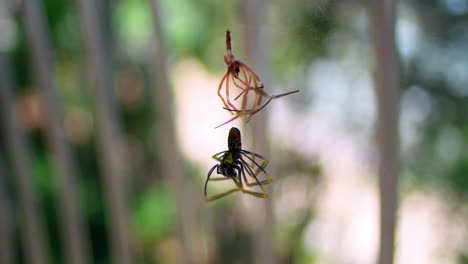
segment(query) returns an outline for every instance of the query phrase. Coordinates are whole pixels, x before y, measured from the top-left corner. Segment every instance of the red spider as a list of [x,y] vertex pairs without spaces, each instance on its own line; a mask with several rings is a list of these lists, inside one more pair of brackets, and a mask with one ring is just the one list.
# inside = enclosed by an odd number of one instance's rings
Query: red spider
[[[226,52],[224,56],[224,60],[228,66],[227,72],[223,77],[218,88],[218,95],[221,99],[224,105],[224,108],[236,116],[216,127],[217,128],[235,120],[241,116],[247,123],[252,116],[261,110],[274,99],[299,92],[298,90],[276,95],[270,95],[264,91],[264,85],[263,83],[255,72],[242,62],[240,60],[236,60],[232,52],[230,32],[229,29],[226,33]],[[230,85],[236,87],[242,91],[234,98],[234,102],[242,96],[242,100],[240,108],[233,104],[230,98]],[[249,107],[248,105],[250,92],[254,93],[253,105]],[[222,96],[221,91],[224,86],[225,88],[225,97]],[[266,102],[262,102],[264,97],[267,99]]]

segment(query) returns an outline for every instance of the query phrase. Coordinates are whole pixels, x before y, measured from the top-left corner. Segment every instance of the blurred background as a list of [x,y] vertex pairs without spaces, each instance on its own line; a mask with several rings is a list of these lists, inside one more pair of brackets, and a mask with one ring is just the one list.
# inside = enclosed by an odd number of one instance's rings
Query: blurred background
[[[392,263],[391,258],[382,261],[382,238],[392,244],[393,236],[379,236],[386,230],[395,235],[394,263],[468,263],[468,154],[465,150],[468,138],[468,0],[399,1],[395,9],[395,34],[377,22],[380,15],[369,1],[292,0],[288,1],[88,0],[0,0],[0,263],[377,263]],[[209,169],[217,163],[210,156],[227,148],[227,134],[232,125],[239,127],[243,134],[243,148],[263,155],[271,160],[267,169],[274,182],[266,187],[271,197],[265,200],[237,192],[212,203],[204,203],[203,187]],[[223,60],[226,29],[231,30],[234,55],[258,73],[268,93],[275,94],[300,89],[300,93],[274,100],[246,125],[241,120],[213,129],[231,117],[215,93],[227,68]],[[377,128],[380,124],[395,122],[395,130],[387,130],[392,145],[399,145],[390,156],[397,174],[388,174],[393,185],[398,187],[397,204],[390,191],[390,214],[396,218],[396,230],[381,223],[381,202],[386,185],[379,186],[379,166],[386,155]],[[374,74],[389,65],[397,95],[393,99],[376,92]],[[395,37],[396,56],[379,49],[373,31]],[[394,121],[381,118],[386,101],[394,104]],[[231,187],[214,182],[209,185],[211,195]],[[380,55],[389,55],[397,64],[388,63]]]

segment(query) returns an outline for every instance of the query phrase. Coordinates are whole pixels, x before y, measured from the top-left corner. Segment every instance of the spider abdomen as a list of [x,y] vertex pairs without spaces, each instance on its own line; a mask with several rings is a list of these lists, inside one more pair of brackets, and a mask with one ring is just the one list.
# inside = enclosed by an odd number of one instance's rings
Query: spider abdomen
[[238,170],[238,166],[236,166],[235,162],[237,158],[234,154],[235,153],[228,152],[222,160],[218,170],[218,174],[220,174],[226,177],[231,178],[235,177],[238,175],[237,170]]

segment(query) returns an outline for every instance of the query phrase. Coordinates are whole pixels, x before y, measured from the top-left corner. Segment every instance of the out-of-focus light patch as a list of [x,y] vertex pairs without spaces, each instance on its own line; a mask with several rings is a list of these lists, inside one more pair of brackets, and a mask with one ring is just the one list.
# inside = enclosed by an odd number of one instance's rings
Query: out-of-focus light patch
[[[320,252],[324,254],[324,259],[332,259],[339,263],[343,262],[360,263],[374,263],[378,236],[377,232],[378,214],[375,188],[368,181],[373,165],[368,162],[370,154],[368,144],[355,134],[351,133],[339,123],[349,115],[349,104],[344,104],[343,92],[336,92],[326,93],[326,85],[319,84],[320,88],[325,90],[321,95],[322,100],[316,100],[316,104],[335,104],[329,107],[336,108],[336,112],[323,111],[321,107],[312,106],[310,110],[304,114],[297,114],[288,109],[286,102],[278,102],[271,108],[273,121],[284,125],[270,124],[271,137],[282,144],[288,145],[301,153],[314,154],[318,155],[324,172],[322,184],[325,188],[319,198],[316,217],[307,229],[304,239],[306,247],[313,252]],[[330,80],[316,73],[318,79],[329,81]],[[294,198],[289,202],[301,204]],[[282,209],[275,213],[280,214],[287,209]],[[331,98],[335,95],[342,100]],[[347,89],[342,87],[335,89]],[[278,194],[279,198],[284,194]],[[332,71],[337,68],[331,67]]]
[[275,140],[273,144],[290,146],[292,148],[297,152],[311,155],[317,154],[322,146],[324,145],[323,141],[317,140],[326,137],[327,133],[330,132],[324,124],[327,120],[323,116],[310,113],[300,114],[297,113],[288,108],[286,102],[278,100],[275,104],[270,107],[271,114],[269,117],[270,123],[268,121],[270,137]]
[[375,58],[371,52],[371,47],[369,43],[364,43],[360,41],[356,40],[351,40],[350,42],[345,44],[342,48],[345,52],[343,58],[341,58],[340,63],[346,68],[350,70],[346,72],[351,76],[361,74],[363,73],[368,74],[368,71],[366,69],[372,68],[374,64],[373,58]]
[[313,64],[309,72],[308,86],[313,89],[314,101],[313,107],[314,111],[325,115],[333,119],[340,119],[343,115],[343,105],[346,104],[347,99],[346,94],[347,81],[345,71],[338,62],[324,60]]
[[353,17],[352,26],[353,24],[353,30],[354,32],[358,32],[360,34],[368,34],[369,26],[369,16],[367,10],[364,8],[359,8],[356,13]]
[[418,49],[416,54],[418,65],[425,80],[430,81],[434,81],[439,80],[444,77],[443,73],[447,65],[446,61],[447,54],[446,50],[439,47],[430,41],[425,39],[421,43],[421,49]]
[[466,49],[466,38],[464,32],[459,31],[453,38],[454,38],[450,45],[443,47],[438,46],[430,41],[423,41],[420,48],[417,53],[419,63],[418,66],[427,81],[440,81],[440,79],[444,79],[447,81],[449,90],[453,95],[460,97],[468,96],[468,76],[465,74],[468,70],[468,57],[465,51]]
[[451,63],[447,65],[445,72],[446,79],[449,84],[448,88],[455,96],[462,97],[468,96],[468,58],[465,54],[458,58],[457,61]]
[[181,0],[161,1],[161,8],[165,12],[160,15],[164,16],[162,20],[166,29],[168,40],[171,44],[172,48],[183,52],[190,51],[197,45],[200,37],[205,35],[207,19],[204,15],[206,13],[198,9],[202,6],[193,1]]
[[374,187],[368,183],[369,168],[362,161],[366,153],[361,152],[360,148],[352,138],[354,137],[340,134],[344,131],[329,131],[328,139],[322,138],[316,140],[325,140],[328,147],[323,149],[321,153],[325,176],[325,190],[318,203],[317,216],[314,222],[306,232],[305,243],[310,248],[317,249],[329,256],[335,258],[338,263],[374,263],[378,235],[377,228],[378,218],[377,195]]
[[75,144],[82,144],[86,143],[89,138],[90,138],[93,127],[93,122],[91,114],[79,107],[74,106],[70,106],[65,110],[64,119],[64,126],[65,134],[68,139],[71,142]]
[[401,108],[399,129],[402,141],[402,148],[410,148],[420,142],[421,138],[421,128],[429,116],[432,110],[431,98],[425,90],[418,86],[412,86],[407,90],[406,90],[402,96],[401,102],[400,104]]
[[[374,263],[378,245],[378,217],[377,194],[373,185],[368,182],[375,165],[370,163],[372,153],[369,141],[375,118],[376,103],[370,75],[360,68],[351,68],[353,56],[345,56],[345,61],[322,60],[313,64],[310,69],[308,85],[312,92],[314,101],[308,110],[301,114],[292,112],[284,102],[277,102],[271,109],[275,124],[271,124],[270,132],[275,141],[292,146],[297,152],[318,155],[324,172],[322,183],[325,189],[318,202],[317,215],[306,232],[304,239],[306,245],[311,251],[324,253],[327,259],[333,259],[337,262],[366,263]],[[364,128],[350,134],[349,127],[350,123]],[[364,130],[367,137],[358,134]],[[278,127],[278,123],[284,124]]]
[[397,46],[399,50],[403,57],[407,58],[413,56],[420,46],[421,36],[421,30],[416,22],[410,19],[403,17],[399,16],[397,20],[396,27],[396,38]]
[[313,64],[310,70],[308,85],[312,90],[314,101],[310,108],[316,115],[321,115],[325,118],[333,120],[334,124],[344,127],[357,124],[365,134],[369,134],[375,119],[375,97],[372,85],[371,76],[362,70],[345,67],[340,62],[327,60],[323,60]]
[[147,50],[146,48],[149,44],[152,34],[152,16],[149,2],[143,1],[119,1],[119,3],[116,14],[116,28],[121,39],[118,43],[122,43],[125,50],[130,56],[139,58],[147,56]]
[[170,237],[170,238],[161,241],[156,244],[154,250],[154,259],[160,260],[163,263],[181,263],[182,261],[181,257],[182,247],[180,241],[175,238]]
[[352,82],[352,86],[349,92],[349,111],[347,111],[353,123],[357,124],[361,128],[360,130],[364,132],[365,135],[369,135],[373,133],[373,129],[375,124],[376,116],[376,98],[373,85],[371,76],[367,73],[363,73],[356,76],[356,79]]
[[435,143],[435,150],[438,155],[440,160],[445,162],[449,164],[452,164],[457,161],[461,154],[463,149],[465,148],[465,144],[463,138],[459,129],[451,125],[447,125],[440,129]]
[[[334,99],[326,100],[315,100],[312,106],[305,113],[298,113],[289,108],[286,101],[278,100],[275,104],[270,107],[269,126],[269,133],[276,144],[282,144],[290,146],[300,153],[315,156],[328,151],[330,144],[334,145],[335,139],[340,137],[342,133],[349,134],[349,126],[344,126],[343,123],[349,123],[351,119],[359,124],[364,123],[364,130],[369,129],[364,135],[371,135],[372,129],[373,119],[355,121],[364,118],[375,116],[375,113],[369,113],[365,114],[361,112],[375,107],[375,102],[362,102],[365,97],[355,96],[352,103],[342,105],[340,110],[341,100]],[[365,141],[369,139],[359,134],[362,130],[356,130],[352,135],[356,137],[353,140],[361,146],[364,152],[369,150],[369,142]],[[337,110],[329,111],[322,111],[327,107],[335,108]],[[316,107],[315,104],[322,104],[323,106]],[[371,97],[371,89],[370,91],[367,96]],[[354,117],[355,113],[359,113],[359,116]],[[353,105],[362,103],[361,106],[356,106]],[[351,110],[354,106],[358,110]],[[339,97],[343,94],[336,93]],[[326,106],[327,103],[333,106]],[[323,96],[333,96],[330,94]]]
[[22,124],[28,132],[34,131],[43,128],[43,106],[39,96],[33,93],[23,95],[17,99],[15,110],[18,114]]
[[8,17],[4,16],[0,16],[0,52],[7,52],[9,51],[13,48],[17,41],[17,30],[16,25],[12,19]]
[[123,71],[119,76],[118,85],[118,95],[119,99],[125,106],[129,107],[133,107],[139,105],[143,98],[143,84],[142,75],[137,71],[133,69]]
[[405,198],[401,203],[399,217],[397,235],[396,263],[435,264],[456,263],[457,250],[462,248],[466,232],[461,225],[456,224],[458,218],[452,217],[448,207],[437,196],[423,193],[415,193]]
[[286,181],[282,181],[280,186],[275,190],[275,194],[277,199],[275,203],[275,213],[276,219],[285,225],[296,226],[301,216],[301,212],[310,205],[310,201],[308,198],[308,194],[311,190],[310,189],[311,187],[310,182],[304,180],[300,178],[295,179],[293,178]]
[[326,43],[327,48],[329,56],[329,57],[334,58],[342,57],[343,55],[343,51],[347,48],[349,43],[352,42],[352,36],[341,31],[336,31],[338,32],[334,32],[327,38]]
[[[239,197],[237,198],[240,202],[237,209],[235,213],[238,214],[237,220],[239,225],[245,230],[252,231],[257,230],[262,227],[267,219],[267,215],[265,213],[265,199],[260,199],[256,197],[250,195],[239,193]],[[274,197],[270,197],[267,199],[274,199]],[[238,219],[242,217],[242,220]]]
[[442,2],[447,10],[448,11],[452,14],[456,15],[460,15],[465,13],[468,12],[468,1],[464,0],[443,0]]
[[230,113],[222,108],[223,105],[216,92],[222,75],[216,76],[209,74],[199,63],[194,60],[187,60],[181,62],[175,66],[172,72],[172,82],[174,85],[176,104],[176,116],[178,131],[178,138],[183,152],[188,158],[197,162],[207,171],[218,162],[211,158],[213,154],[227,150],[227,139],[229,130],[233,125],[241,129],[241,121],[237,120],[233,122],[216,129],[216,126],[226,121],[232,117]]
[[[324,263],[375,263],[378,252],[378,235],[379,212],[376,186],[369,182],[370,176],[375,173],[375,165],[370,161],[375,160],[369,137],[362,137],[355,133],[351,133],[343,124],[352,120],[354,114],[376,108],[375,101],[369,98],[372,90],[368,89],[367,96],[352,97],[349,93],[356,92],[353,88],[353,78],[357,78],[357,82],[371,82],[369,77],[355,77],[357,71],[342,69],[337,61],[320,61],[311,68],[309,83],[315,99],[309,110],[299,114],[289,109],[284,101],[277,101],[271,108],[269,129],[271,136],[277,144],[286,144],[301,153],[317,155],[323,168],[322,190],[316,210],[316,216],[307,228],[304,238],[305,245],[310,251],[323,253]],[[409,138],[402,144],[411,144],[417,141],[420,126],[424,124],[433,110],[433,103],[429,94],[421,87],[412,86],[403,94],[401,102],[402,114],[400,127],[404,127],[402,136]],[[424,263],[424,261],[416,261],[416,257],[425,260],[430,259],[434,252],[443,252],[444,245],[433,241],[444,241],[444,230],[450,229],[451,223],[443,223],[443,227],[429,237],[412,239],[412,228],[399,227],[398,235],[401,242],[397,245],[396,252],[405,252],[400,254],[397,263]],[[413,217],[412,213],[418,214],[418,207],[408,210],[404,210],[399,213],[399,222]],[[426,217],[434,219],[438,217],[450,217],[447,211],[438,212],[434,211]],[[355,104],[373,103],[374,108],[369,107],[359,110],[350,111]],[[430,233],[431,224],[418,226],[418,230]],[[412,245],[427,249],[414,254]],[[457,255],[451,249],[445,253],[450,259]],[[418,219],[415,223],[427,221],[424,219]],[[294,197],[290,203],[297,203]],[[373,102],[360,102],[366,99]],[[370,119],[365,122],[376,122]],[[285,210],[275,212],[281,214]],[[374,112],[368,116],[375,116]],[[278,216],[279,220],[285,216]],[[445,263],[435,261],[432,263]],[[406,135],[409,130],[410,136]]]
[[[334,260],[330,263],[338,263],[332,258],[340,254],[337,249],[339,242],[338,240],[341,236],[341,227],[333,223],[329,223],[324,219],[314,219],[314,221],[307,227],[305,232],[304,239],[305,246],[309,249],[316,249],[323,254],[325,259],[330,258]],[[324,239],[324,234],[328,235],[328,239]]]

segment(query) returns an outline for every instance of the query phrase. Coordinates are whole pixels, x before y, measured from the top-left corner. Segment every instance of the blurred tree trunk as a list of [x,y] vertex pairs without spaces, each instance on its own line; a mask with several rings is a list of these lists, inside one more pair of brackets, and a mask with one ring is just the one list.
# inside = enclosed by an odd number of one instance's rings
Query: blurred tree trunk
[[83,227],[82,216],[80,208],[76,168],[69,145],[66,141],[64,130],[62,126],[63,115],[61,107],[59,105],[53,78],[54,71],[53,62],[53,49],[46,23],[44,12],[40,1],[32,0],[25,0],[22,6],[27,36],[37,82],[42,96],[43,105],[45,109],[46,127],[46,133],[49,145],[52,151],[56,173],[59,185],[59,201],[61,215],[60,220],[62,227],[62,239],[65,245],[65,258],[69,263],[76,264],[80,264],[89,262],[89,250],[86,246],[86,233]]
[[157,130],[155,135],[157,139],[160,164],[159,172],[167,179],[172,188],[175,193],[177,208],[177,231],[182,248],[181,263],[192,263],[191,250],[191,227],[194,223],[194,218],[191,212],[190,204],[193,199],[186,199],[190,193],[184,191],[188,189],[186,181],[183,176],[182,164],[179,155],[175,124],[172,107],[173,98],[171,96],[167,67],[166,46],[163,29],[161,23],[161,13],[159,1],[155,0],[151,0],[151,5],[153,13],[154,41],[154,55],[152,58],[154,70],[155,92],[155,101],[154,106],[157,123]]
[[13,249],[14,241],[13,236],[14,224],[12,220],[13,212],[11,205],[10,193],[7,187],[6,170],[4,166],[3,158],[4,157],[0,156],[0,263],[5,264],[10,264],[14,263],[13,253]]
[[398,158],[398,70],[395,46],[395,2],[391,0],[372,0],[370,6],[371,22],[373,29],[376,68],[375,73],[375,82],[378,105],[378,144],[379,166],[380,208],[380,239],[379,264],[393,264],[396,218],[397,198]]
[[[268,91],[269,76],[265,56],[265,50],[268,50],[268,36],[261,30],[264,20],[265,11],[267,4],[261,0],[243,0],[243,15],[246,26],[244,39],[247,57],[251,63],[252,68],[260,77],[266,86]],[[274,241],[274,224],[273,205],[272,188],[270,184],[264,187],[271,196],[267,199],[261,199],[258,201],[259,208],[258,213],[262,215],[257,219],[263,219],[262,223],[258,224],[258,228],[254,234],[253,247],[254,256],[253,257],[253,263],[275,264]],[[267,157],[271,156],[267,141],[267,123],[265,117],[268,116],[264,113],[258,113],[249,124],[252,130],[252,150]],[[266,171],[273,171],[271,163]]]
[[109,241],[111,246],[112,262],[126,264],[134,263],[133,246],[130,230],[130,220],[128,204],[128,174],[129,167],[126,156],[128,152],[122,138],[122,131],[120,121],[118,117],[118,109],[114,95],[110,50],[106,48],[100,17],[95,1],[87,0],[76,0],[81,15],[81,29],[83,33],[86,49],[89,74],[91,80],[96,80],[95,101],[97,116],[98,142],[100,165],[104,179],[104,186],[106,190],[106,198],[109,211],[108,219],[110,228],[109,232],[110,236]]
[[4,122],[5,136],[5,141],[7,144],[7,150],[10,157],[15,173],[14,181],[17,189],[19,204],[22,206],[21,223],[23,246],[26,263],[39,264],[44,264],[49,263],[46,248],[47,243],[44,237],[43,230],[44,232],[43,218],[39,210],[37,203],[38,199],[36,193],[32,184],[33,180],[32,166],[23,128],[19,121],[20,119],[15,107],[13,93],[15,85],[13,79],[11,71],[11,67],[6,54],[0,53],[0,107],[1,121]]

